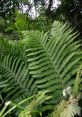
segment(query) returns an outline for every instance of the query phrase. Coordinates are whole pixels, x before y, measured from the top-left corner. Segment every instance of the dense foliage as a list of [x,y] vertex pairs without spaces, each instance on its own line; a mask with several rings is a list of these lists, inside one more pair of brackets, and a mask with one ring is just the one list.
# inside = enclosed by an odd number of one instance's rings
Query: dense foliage
[[[65,23],[65,24],[61,23],[57,21],[54,21],[53,25],[51,30],[45,33],[42,31],[22,31],[22,38],[18,41],[7,40],[2,34],[0,37],[0,86],[1,104],[1,108],[3,107],[3,109],[2,109],[0,113],[2,117],[4,117],[8,114],[12,117],[12,113],[14,116],[23,117],[35,117],[40,116],[47,117],[49,113],[47,112],[50,112],[56,109],[54,113],[53,111],[49,116],[54,117],[55,117],[55,113],[58,117],[64,117],[65,115],[68,116],[64,113],[69,113],[68,117],[73,117],[77,114],[80,115],[80,108],[78,104],[79,98],[78,100],[77,95],[82,91],[82,87],[81,78],[78,82],[78,80],[81,76],[82,75],[77,76],[76,81],[75,79],[77,71],[79,67],[82,63],[82,52],[80,48],[81,44],[80,46],[80,42],[75,40],[78,35],[78,32],[73,33],[73,28],[69,28],[71,27]],[[7,101],[11,101],[10,111],[9,109],[6,113],[4,113],[10,103],[6,103],[4,107],[3,106],[4,104]],[[63,101],[63,96],[67,99]],[[63,89],[64,90],[64,94],[62,96],[62,94]],[[66,106],[67,110],[63,110]],[[58,104],[60,105],[56,107],[57,103]],[[71,89],[73,89],[73,92],[71,92]],[[70,110],[71,112],[73,114],[70,114]]]
[[[82,35],[82,4],[82,0],[43,0],[13,0],[1,0],[0,5],[0,32],[6,32],[9,36],[9,34],[13,34],[10,36],[15,36],[16,39],[17,37],[17,26],[16,28],[14,24],[15,24],[17,20],[16,19],[18,15],[17,14],[17,10],[18,10],[22,13],[21,17],[25,20],[23,22],[25,21],[27,25],[26,24],[25,29],[34,30],[39,29],[37,30],[43,31],[41,30],[46,31],[50,29],[52,24],[54,20],[58,20],[64,22],[69,22],[71,25],[76,27],[76,30],[79,30],[80,34],[81,37]],[[57,1],[57,5],[55,7],[55,5]],[[7,29],[7,30],[4,29],[8,28]],[[22,17],[24,16],[25,18]],[[25,13],[25,17],[24,15]]]
[[[82,36],[82,20],[81,22],[82,16],[82,0],[1,0],[0,3],[0,117],[82,117],[82,50],[81,39],[78,38]],[[57,2],[57,5],[54,3]],[[75,28],[71,27],[74,26]]]

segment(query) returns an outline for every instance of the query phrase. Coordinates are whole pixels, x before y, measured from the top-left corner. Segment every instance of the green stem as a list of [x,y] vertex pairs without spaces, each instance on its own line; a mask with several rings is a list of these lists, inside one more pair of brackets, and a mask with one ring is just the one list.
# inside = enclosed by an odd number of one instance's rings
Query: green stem
[[[27,101],[30,99],[34,98],[36,95],[32,96],[24,100],[17,104],[14,104],[14,106],[10,109],[2,117],[5,117],[6,115],[16,108],[19,107],[21,104],[25,103]],[[13,103],[12,104],[13,104]]]

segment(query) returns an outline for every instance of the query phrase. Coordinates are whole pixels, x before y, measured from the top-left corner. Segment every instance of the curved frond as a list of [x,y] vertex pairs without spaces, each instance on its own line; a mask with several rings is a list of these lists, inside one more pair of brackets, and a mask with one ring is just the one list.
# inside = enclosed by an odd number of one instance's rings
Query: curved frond
[[18,101],[28,96],[29,95],[30,95],[28,91],[29,89],[28,83],[30,76],[29,78],[29,74],[28,65],[27,64],[23,64],[25,63],[20,61],[22,60],[18,58],[14,58],[13,56],[7,55],[9,56],[2,57],[2,59],[0,59],[0,76],[1,74],[0,81],[0,92],[5,93],[6,97],[5,95],[5,100],[6,98],[9,99],[10,97],[10,100],[18,100]]
[[49,102],[52,103],[52,104],[58,102],[62,97],[62,89],[67,86],[71,85],[71,87],[74,83],[74,78],[76,77],[72,77],[76,74],[78,66],[81,64],[82,58],[82,53],[80,49],[79,50],[80,45],[78,41],[74,41],[77,36],[77,32],[75,33],[73,33],[73,29],[68,27],[67,24],[65,24],[63,25],[62,23],[55,21],[53,25],[53,27],[51,31],[50,36],[46,33],[45,35],[43,32],[35,31],[24,32],[24,40],[21,41],[21,43],[26,43],[27,48],[26,51],[27,57],[27,61],[29,65],[29,72],[31,76],[31,80],[32,79],[29,85],[30,85],[30,92],[34,93],[35,90],[48,90],[50,95],[52,95],[53,99]]
[[[47,94],[52,96],[52,98],[44,103],[48,104],[53,105],[58,102],[62,99],[62,91],[65,87],[74,85],[75,76],[79,65],[82,63],[82,51],[80,50],[80,46],[81,46],[78,41],[75,41],[77,35],[78,37],[77,32],[73,33],[73,29],[71,28],[66,24],[63,25],[62,23],[55,21],[51,30],[50,34],[37,31],[27,31],[23,32],[24,39],[19,41],[17,45],[13,48],[11,52],[7,54],[3,54],[6,56],[1,56],[0,61],[0,92],[4,91],[6,93],[6,97],[4,98],[10,98],[15,101],[37,93],[38,91],[42,91],[47,90]],[[2,48],[0,45],[0,49]]]

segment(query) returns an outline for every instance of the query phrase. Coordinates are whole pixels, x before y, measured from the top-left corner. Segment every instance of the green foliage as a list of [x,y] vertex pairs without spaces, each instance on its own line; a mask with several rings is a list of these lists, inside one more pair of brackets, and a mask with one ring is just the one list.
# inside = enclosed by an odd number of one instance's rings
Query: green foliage
[[7,40],[5,36],[1,35],[0,36],[0,56],[3,55],[8,55],[6,54],[10,53],[11,50],[13,46],[13,42]]
[[[64,24],[55,21],[53,25],[53,27],[49,35],[46,33],[44,34],[43,32],[35,31],[24,32],[24,40],[20,41],[25,45],[27,45],[26,53],[28,58],[27,61],[28,61],[29,73],[31,75],[32,79],[32,83],[30,89],[30,91],[34,91],[37,87],[38,90],[43,90],[47,89],[49,92],[49,94],[52,94],[52,99],[50,102],[51,103],[53,104],[59,101],[62,97],[62,89],[67,86],[73,85],[74,83],[74,77],[72,77],[76,74],[78,66],[80,65],[82,58],[82,53],[80,49],[79,50],[80,45],[79,42],[74,42],[74,41],[77,36],[77,31],[76,33],[72,33],[73,31],[73,29],[68,27],[67,24],[62,25]],[[61,84],[62,82],[62,86]],[[49,101],[48,103],[49,104]]]
[[[29,87],[28,84],[29,86],[28,79],[30,78],[28,73],[28,69],[27,65],[23,64],[25,63],[20,61],[22,60],[16,57],[13,57],[12,55],[12,57],[8,55],[9,56],[2,57],[0,60],[0,73],[1,75],[0,82],[4,82],[5,84],[5,86],[3,90],[1,91],[7,94],[7,95],[4,97],[8,99],[8,98],[12,97],[11,99],[13,100],[14,98],[14,101],[19,99],[24,98],[28,95],[28,91]],[[2,88],[2,84],[1,86],[0,88]]]
[[46,92],[41,91],[43,92],[39,92],[33,100],[33,102],[32,100],[30,104],[28,104],[28,106],[22,111],[21,112],[18,117],[34,117],[38,115],[42,116],[41,107],[42,109],[42,103],[45,102],[45,101],[50,99],[51,97],[44,94],[48,93],[45,91]]
[[9,19],[9,18],[4,19],[0,19],[0,27],[1,27],[0,31],[1,33],[9,36],[9,39],[15,40],[20,39],[22,39],[22,36],[21,31],[32,30],[37,30],[46,32],[50,30],[52,23],[53,22],[44,15],[43,14],[38,17],[34,18],[36,19],[31,19],[30,17],[25,14],[21,13],[21,12],[17,10],[16,9],[14,18]]
[[[21,111],[19,115],[17,116],[20,117],[34,117],[32,116],[36,117],[34,116],[38,114],[39,115],[43,114],[41,112],[42,105],[44,101],[45,103],[45,101],[50,99],[52,97],[47,95],[47,91],[41,91],[43,92],[38,92],[38,94],[31,96],[28,98],[27,98],[16,104],[10,101],[9,101],[5,103],[3,108],[2,109],[1,111],[0,109],[0,117],[5,117],[10,114],[13,110],[17,109],[18,111],[20,108]],[[7,109],[9,105],[11,105],[8,110]],[[28,105],[26,108],[25,105],[28,104]]]
[[0,19],[0,32],[3,32],[4,28],[4,20],[2,19]]
[[82,78],[82,65],[80,65],[80,67],[78,69],[76,79],[74,85],[74,89],[73,90],[74,96],[78,96],[76,95],[82,91],[81,85],[82,81],[81,76]]
[[[74,117],[75,115],[79,115],[80,117],[81,113],[81,109],[79,105],[79,100],[81,99],[80,94],[81,93],[80,88],[80,84],[82,80],[80,76],[81,72],[82,65],[81,65],[78,70],[77,73],[77,75],[75,81],[74,86],[71,92],[72,93],[70,93],[66,95],[63,95],[67,97],[59,103],[55,108],[53,112],[51,114],[50,113],[48,117]],[[70,88],[69,90],[71,90]]]
[[18,11],[16,11],[16,19],[15,24],[14,24],[16,29],[19,31],[21,31],[26,30],[28,25],[27,24],[28,22],[26,20],[26,15],[23,14]]
[[[48,101],[45,96],[41,97],[41,101],[40,103],[40,98],[34,99],[36,100],[32,102],[28,105],[27,106],[23,112],[21,112],[20,117],[23,116],[24,113],[28,113],[28,108],[30,105],[31,109],[32,109],[36,111],[37,107],[35,106],[41,106],[42,103],[44,106],[40,112],[43,112],[48,109],[51,109],[52,106],[59,102],[60,102],[63,97],[62,94],[62,90],[67,87],[69,86],[73,87],[74,86],[75,78],[76,73],[79,66],[82,62],[82,53],[80,47],[81,46],[78,41],[75,41],[76,37],[78,36],[78,32],[73,33],[73,28],[70,28],[68,24],[63,24],[57,21],[55,21],[50,32],[45,33],[40,31],[24,31],[22,32],[23,36],[23,39],[15,43],[12,42],[14,41],[9,41],[2,39],[0,41],[1,41],[0,46],[0,91],[1,95],[5,95],[6,96],[2,99],[5,100],[11,100],[16,103],[17,102],[18,103],[22,100],[29,97],[29,96],[36,95],[39,91],[43,91],[47,90],[47,95],[51,97]],[[76,108],[73,109],[79,108],[75,100],[73,104],[73,106],[68,104],[67,109],[68,112],[72,106],[73,107],[76,105]],[[78,91],[78,87],[76,83],[75,84],[74,92],[76,92],[77,89]],[[75,110],[71,110],[73,111],[71,112],[75,114]],[[80,87],[82,87],[82,85],[80,82]]]
[[[42,117],[42,103],[46,102],[45,101],[50,99],[52,97],[47,95],[47,91],[42,91],[35,95],[23,100],[17,104],[13,103],[9,101],[5,103],[5,105],[1,111],[0,112],[0,116],[3,117],[4,117],[9,114],[15,109],[17,108],[17,110],[21,109],[21,111],[19,115],[17,116],[20,117],[33,117],[40,116]],[[79,102],[78,98],[75,98],[75,95],[72,95],[76,88],[75,87],[75,86],[79,87],[79,83],[78,81],[76,85],[77,78],[76,76],[74,87],[72,93],[70,94],[69,95],[68,99],[65,99],[60,102],[55,108],[55,109],[52,113],[47,116],[48,117],[74,117],[76,115],[80,115],[81,113],[81,109],[78,104],[78,100]],[[13,105],[12,106],[10,109],[5,112],[5,111],[9,104]],[[25,107],[24,103],[25,105],[26,101],[27,103],[29,99],[30,101],[31,99],[33,100],[26,104],[29,105]],[[81,70],[81,67],[78,69]],[[81,79],[80,77],[77,79]],[[77,75],[79,72],[78,70]]]
[[11,103],[9,100],[8,102],[6,102],[3,108],[2,109],[1,111],[0,109],[0,117],[5,117],[4,114],[6,110]]
[[48,116],[51,117],[74,117],[76,115],[80,115],[81,113],[81,109],[78,105],[77,99],[69,99],[69,101],[62,100],[62,102],[60,102],[58,106],[57,105],[55,111],[53,111],[53,113]]
[[51,28],[52,23],[51,19],[49,19],[43,14],[39,16],[34,19],[29,20],[29,18],[27,22],[28,22],[28,30],[37,30],[46,32],[50,30]]

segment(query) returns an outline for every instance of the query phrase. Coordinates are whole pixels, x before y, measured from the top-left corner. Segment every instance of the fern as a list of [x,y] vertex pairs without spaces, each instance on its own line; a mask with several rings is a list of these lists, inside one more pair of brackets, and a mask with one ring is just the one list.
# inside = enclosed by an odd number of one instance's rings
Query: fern
[[2,93],[6,93],[5,99],[10,99],[16,101],[14,100],[18,100],[18,101],[28,96],[29,94],[28,89],[29,91],[28,81],[29,83],[28,79],[30,78],[28,72],[29,71],[27,65],[28,64],[23,64],[25,63],[20,61],[22,60],[16,57],[15,59],[13,56],[7,55],[9,56],[2,57],[2,59],[0,61],[0,72],[1,76],[0,81],[0,90],[1,90],[0,92]]
[[67,24],[65,24],[63,25],[62,23],[55,21],[53,25],[53,27],[49,35],[46,33],[45,35],[43,32],[35,31],[31,31],[23,32],[24,38],[25,39],[21,41],[21,44],[25,44],[27,47],[26,52],[27,56],[27,60],[29,69],[29,73],[31,76],[30,88],[29,91],[33,93],[36,89],[40,91],[40,90],[44,90],[46,89],[48,90],[50,95],[52,95],[52,100],[49,102],[52,104],[57,103],[62,97],[62,89],[67,86],[71,85],[71,87],[74,83],[74,77],[73,77],[76,73],[78,67],[81,63],[82,59],[82,53],[80,49],[79,50],[80,45],[78,41],[74,41],[78,35],[77,36],[77,32],[75,33],[73,33],[73,29],[68,27]]
[[[72,102],[72,103],[68,105],[66,109],[61,113],[60,117],[74,117],[76,115],[80,115],[80,111],[81,111],[80,107],[79,107],[77,102]],[[66,114],[67,114],[67,115],[66,116]]]
[[[80,49],[80,45],[78,41],[75,41],[76,37],[78,36],[77,32],[73,34],[73,29],[68,26],[59,22],[55,21],[51,30],[50,33],[45,33],[37,31],[27,31],[23,32],[23,35],[24,39],[19,41],[17,45],[9,43],[9,48],[11,47],[12,49],[7,50],[7,54],[3,54],[4,52],[6,53],[6,49],[4,48],[1,55],[1,52],[0,50],[1,57],[0,58],[0,93],[4,92],[6,94],[5,99],[8,99],[19,102],[20,100],[32,95],[37,94],[38,91],[42,91],[47,90],[47,94],[53,97],[49,100],[44,102],[46,105],[53,105],[59,102],[62,98],[62,91],[65,87],[74,85],[75,76],[77,71],[78,66],[81,64],[82,60],[82,53]],[[2,45],[0,45],[0,48],[2,48]],[[48,108],[48,106],[47,107],[44,108]]]
[[44,92],[40,92],[37,94],[36,95],[34,99],[30,102],[26,108],[24,108],[23,112],[22,110],[18,117],[34,117],[38,115],[42,116],[42,114],[41,110],[43,102],[45,102],[45,101],[50,99],[51,97],[46,95],[47,92],[45,90]]
[[74,117],[76,115],[80,115],[81,113],[81,109],[78,105],[78,103],[76,99],[69,99],[69,101],[61,100],[63,101],[58,104],[60,105],[57,105],[55,111],[52,111],[54,112],[47,117]]
[[81,109],[79,105],[79,101],[81,98],[79,94],[80,92],[81,94],[80,89],[80,85],[82,80],[81,79],[81,71],[82,65],[80,65],[80,67],[78,69],[77,74],[74,85],[73,89],[70,88],[72,87],[67,87],[67,88],[63,90],[64,95],[62,96],[65,96],[65,99],[63,100],[57,105],[52,113],[47,116],[49,117],[74,117],[75,115],[79,115],[80,117],[81,113]]
[[[43,102],[50,99],[52,97],[47,95],[47,91],[43,91],[45,92],[38,92],[38,94],[31,96],[30,97],[25,99],[18,103],[16,103],[16,104],[10,101],[9,101],[5,103],[3,108],[2,109],[1,111],[0,109],[0,117],[4,117],[9,116],[9,115],[12,111],[16,109],[20,109],[21,111],[19,115],[17,116],[20,117],[33,117],[34,116],[35,117],[35,115],[42,115],[41,109],[42,107]],[[27,104],[29,105],[25,107],[25,104]],[[8,109],[9,104],[10,106]]]
[[82,74],[82,65],[80,65],[80,67],[78,69],[75,82],[74,84],[73,93],[73,94],[76,98],[78,95],[78,94],[82,92],[82,87],[81,89],[82,85],[81,87],[82,82],[82,78],[81,80]]

